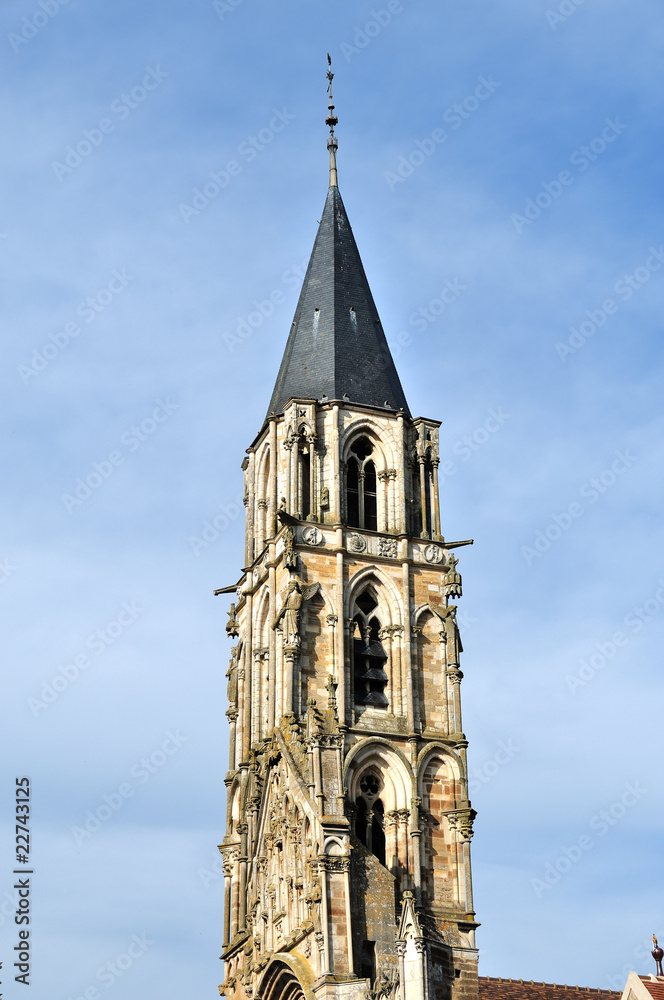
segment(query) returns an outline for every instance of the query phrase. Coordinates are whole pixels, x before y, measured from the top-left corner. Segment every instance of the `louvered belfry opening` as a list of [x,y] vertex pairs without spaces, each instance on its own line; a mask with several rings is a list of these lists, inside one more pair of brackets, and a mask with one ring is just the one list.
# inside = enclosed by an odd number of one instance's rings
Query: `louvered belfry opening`
[[384,708],[388,707],[388,699],[385,693],[388,678],[384,668],[387,660],[387,656],[380,637],[381,622],[373,612],[377,607],[377,602],[368,588],[355,600],[356,608],[353,647],[355,694],[355,702],[357,706],[370,706]]

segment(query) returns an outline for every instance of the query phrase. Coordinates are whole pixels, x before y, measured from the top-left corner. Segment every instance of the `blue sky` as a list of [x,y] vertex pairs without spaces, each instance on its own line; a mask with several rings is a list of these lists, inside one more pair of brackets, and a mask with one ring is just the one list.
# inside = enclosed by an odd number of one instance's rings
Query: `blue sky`
[[[207,2],[5,0],[0,11],[3,147],[0,216],[4,416],[0,606],[4,621],[0,835],[0,953],[6,998],[23,995],[8,973],[16,929],[11,920],[13,779],[30,774],[33,786],[33,995],[63,1000],[85,996],[212,998],[221,979],[222,896],[216,847],[223,834],[227,757],[225,600],[211,590],[235,582],[243,556],[240,464],[267,406],[326,192],[325,52],[334,59],[340,187],[412,412],[442,420],[441,501],[445,536],[476,539],[463,553],[464,712],[476,809],[474,875],[482,974],[618,988],[626,970],[653,971],[642,944],[662,925],[661,652],[663,633],[661,333],[663,266],[661,72],[664,23],[655,0],[529,0],[322,4],[310,0]],[[90,836],[80,835],[87,815],[111,813]]]

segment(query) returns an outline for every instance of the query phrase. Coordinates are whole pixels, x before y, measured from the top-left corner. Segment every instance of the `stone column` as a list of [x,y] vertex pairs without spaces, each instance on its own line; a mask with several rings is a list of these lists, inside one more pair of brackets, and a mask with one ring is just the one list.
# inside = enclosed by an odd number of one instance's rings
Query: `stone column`
[[398,886],[400,882],[399,875],[400,870],[399,863],[399,814],[397,810],[391,810],[385,814],[386,863],[386,866],[397,881]]
[[330,482],[330,505],[329,514],[333,523],[340,523],[342,512],[340,456],[340,413],[338,405],[334,405],[332,411],[331,456],[332,472]]
[[402,599],[405,619],[404,626],[403,656],[405,664],[405,679],[404,687],[406,692],[408,729],[410,733],[415,733],[415,719],[413,689],[413,674],[411,657],[410,590],[410,567],[409,562],[405,560],[402,564]]
[[410,815],[410,810],[406,809],[402,809],[398,811],[398,845],[399,855],[405,876],[401,889],[402,893],[407,890],[411,890],[414,883],[414,868],[412,851],[409,851],[409,845],[408,830]]
[[405,958],[407,943],[404,941],[396,941],[396,950],[399,962],[399,1000],[407,1000],[406,995],[405,966]]
[[236,708],[227,710],[226,714],[229,720],[230,726],[230,738],[229,761],[229,770],[233,771],[237,768],[236,755],[236,739],[238,712]]
[[397,491],[397,469],[387,470],[388,474],[387,490],[388,508],[388,530],[396,531],[400,530],[396,514],[396,500],[395,495]]
[[244,757],[248,755],[249,749],[254,739],[254,735],[252,731],[252,700],[254,695],[253,688],[253,665],[251,653],[253,641],[253,596],[249,593],[246,597],[245,618],[246,624],[245,647],[245,670],[246,674],[245,681],[244,699],[245,717],[244,721],[245,739]]
[[232,866],[229,862],[224,862],[223,866],[225,891],[224,930],[223,946],[225,950],[230,943],[231,937],[231,888]]
[[410,833],[412,844],[413,871],[415,886],[415,894],[418,905],[422,905],[422,896],[421,873],[422,860],[421,853],[421,831],[419,823],[419,808],[422,800],[418,797],[413,797],[410,817],[411,825]]
[[426,495],[427,491],[425,460],[424,456],[418,456],[419,469],[420,475],[421,509],[421,517],[422,525],[420,538],[429,538],[429,527],[427,515]]
[[267,537],[273,537],[276,532],[276,511],[278,507],[279,499],[278,495],[277,452],[277,425],[276,418],[270,418],[269,440],[270,454],[269,482],[270,490],[266,494],[269,501],[266,522],[266,529]]
[[394,489],[397,494],[395,526],[400,534],[405,534],[407,530],[406,495],[406,455],[405,442],[404,415],[401,411],[397,416],[398,437],[397,442],[397,476]]
[[238,931],[243,932],[246,928],[246,903],[247,889],[246,885],[247,865],[248,858],[247,851],[248,840],[247,836],[248,830],[248,823],[239,823],[236,831],[240,834],[241,840],[239,862],[239,898]]
[[311,434],[307,438],[309,449],[309,512],[306,520],[313,521],[317,521],[316,508],[317,508],[315,486],[316,479],[315,472],[316,450],[316,435]]
[[351,897],[350,880],[350,859],[342,859],[343,863],[344,887],[346,907],[347,950],[348,952],[348,973],[354,976],[354,963],[352,933]]
[[286,493],[287,509],[290,513],[294,512],[296,501],[296,491],[294,487],[294,479],[297,474],[297,448],[294,455],[293,452],[294,439],[289,438],[283,441],[283,445],[287,453],[287,486]]
[[455,734],[463,733],[461,711],[460,682],[463,677],[463,673],[458,667],[454,666],[448,670],[448,675],[452,681],[453,687],[454,722],[455,730]]
[[432,499],[433,527],[433,534],[434,538],[441,538],[440,514],[439,499],[438,476],[439,459],[432,459],[432,477],[433,495]]
[[[276,630],[268,628],[268,659],[270,676],[269,697],[269,708],[268,725],[270,732],[277,723],[276,705],[277,699],[277,659],[276,655],[277,635]],[[270,562],[268,572],[269,602],[268,609],[268,623],[273,622],[276,616],[276,569],[274,565],[274,544],[270,544]]]
[[385,532],[389,531],[390,525],[388,514],[388,501],[387,497],[389,473],[387,470],[382,470],[377,473],[377,508],[378,518],[377,525],[378,531]]
[[[336,642],[338,693],[339,717],[340,727],[344,732],[348,725],[349,711],[348,707],[349,695],[345,648],[345,630],[343,625],[335,633]],[[343,528],[339,527],[336,531],[336,573],[335,592],[336,614],[339,622],[344,623],[344,563]]]
[[322,926],[323,940],[323,964],[322,975],[326,975],[332,972],[330,950],[329,913],[328,892],[328,887],[327,858],[323,856],[319,856],[319,862],[318,867],[321,883]]

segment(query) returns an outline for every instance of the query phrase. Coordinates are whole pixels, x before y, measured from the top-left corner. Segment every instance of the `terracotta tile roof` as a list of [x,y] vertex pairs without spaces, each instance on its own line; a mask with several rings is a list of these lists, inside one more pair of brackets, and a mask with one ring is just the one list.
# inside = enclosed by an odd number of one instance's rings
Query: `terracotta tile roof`
[[653,998],[653,1000],[664,1000],[664,978],[662,977],[652,978],[648,976],[639,976],[639,978]]
[[[582,996],[591,1000],[620,1000],[621,992],[595,988],[552,984],[540,982],[495,978],[491,977],[479,977],[479,1000],[574,1000],[578,994],[580,1000]],[[654,1000],[664,1000],[664,989],[661,994],[653,995]]]

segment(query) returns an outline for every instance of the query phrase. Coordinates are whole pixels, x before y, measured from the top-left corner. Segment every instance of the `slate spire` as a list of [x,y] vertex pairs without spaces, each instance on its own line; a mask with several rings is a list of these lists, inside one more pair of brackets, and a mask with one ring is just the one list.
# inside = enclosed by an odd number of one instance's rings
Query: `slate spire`
[[282,412],[289,398],[341,400],[382,408],[401,409],[411,416],[374,302],[337,183],[336,162],[337,141],[334,132],[335,118],[331,90],[332,71],[328,71],[329,112],[326,123],[331,127],[327,147],[330,152],[330,186],[284,354],[267,414]]

